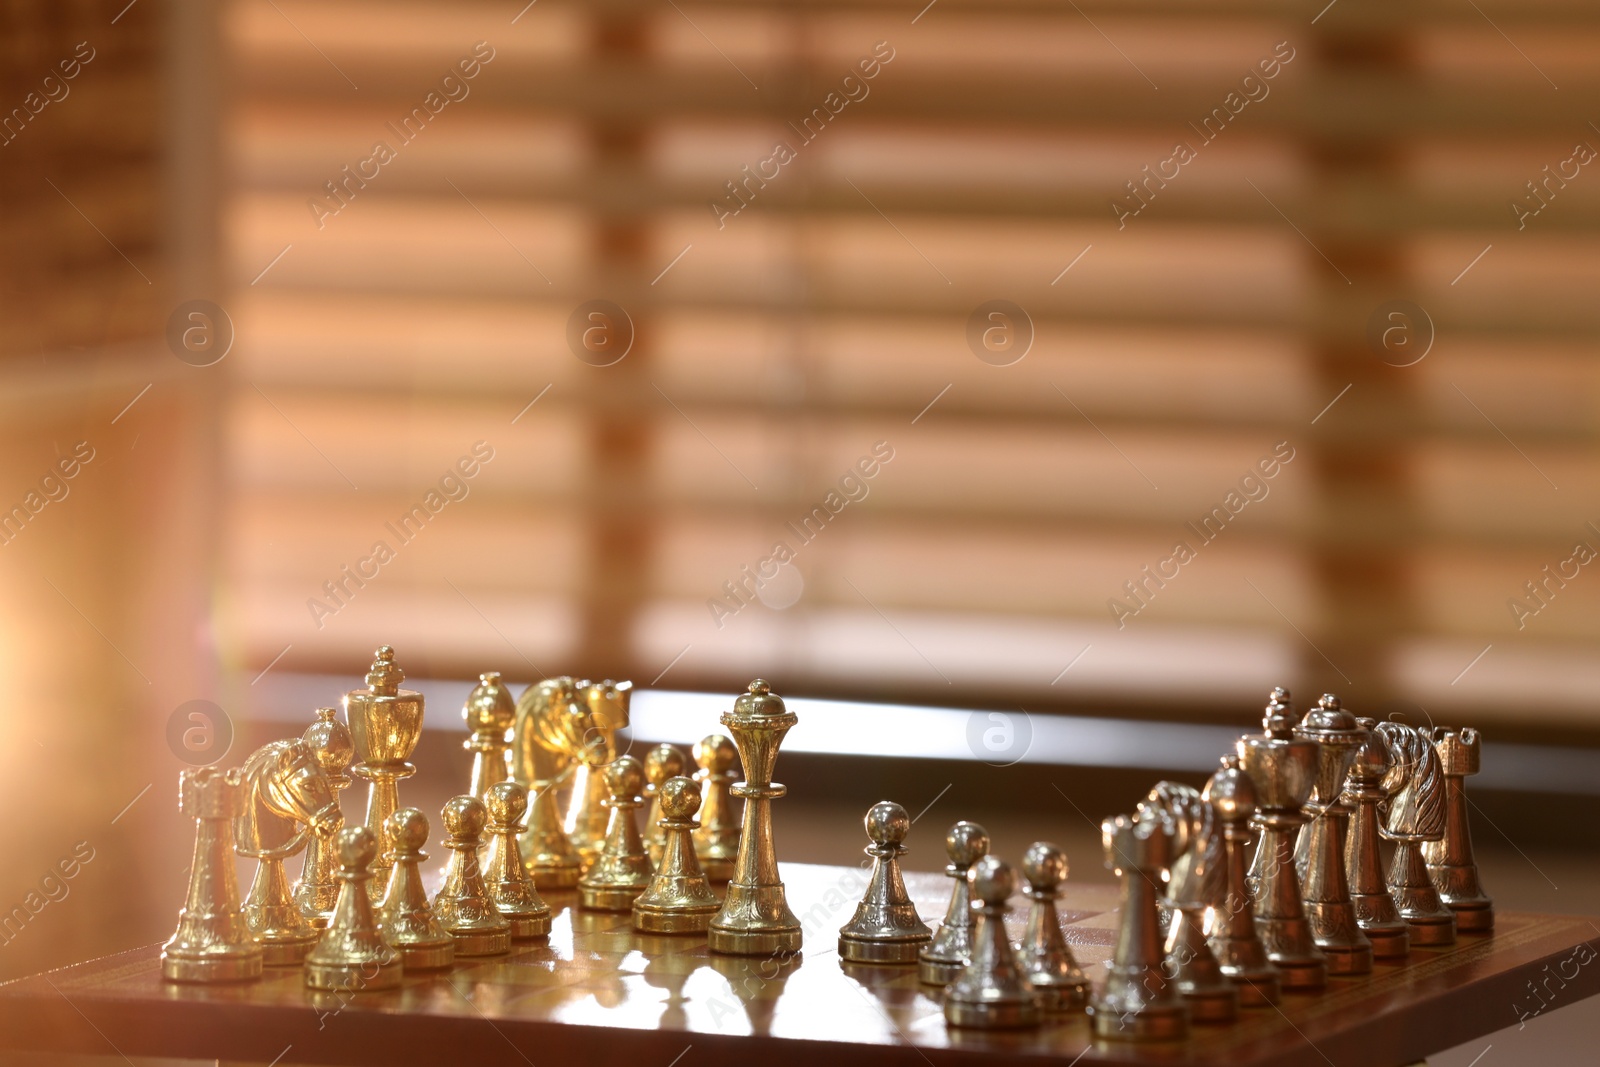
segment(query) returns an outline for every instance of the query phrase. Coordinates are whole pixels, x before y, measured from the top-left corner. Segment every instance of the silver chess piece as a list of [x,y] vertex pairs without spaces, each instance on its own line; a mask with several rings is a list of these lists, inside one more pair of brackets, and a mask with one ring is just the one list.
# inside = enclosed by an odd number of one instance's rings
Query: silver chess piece
[[1256,930],[1251,892],[1247,882],[1245,854],[1250,838],[1249,824],[1256,811],[1256,793],[1250,778],[1241,770],[1239,756],[1232,754],[1222,757],[1222,768],[1208,780],[1201,797],[1212,805],[1221,827],[1225,857],[1225,893],[1222,905],[1215,911],[1209,940],[1223,974],[1237,986],[1241,1007],[1265,1007],[1277,1003],[1280,991],[1279,973],[1270,963]]
[[1167,813],[1147,807],[1136,819],[1122,814],[1101,823],[1107,865],[1121,878],[1120,915],[1117,943],[1106,981],[1091,997],[1088,1009],[1095,1037],[1114,1040],[1176,1040],[1188,1035],[1188,1010],[1166,970],[1154,889],[1171,863],[1175,824]]
[[1034,842],[1025,852],[1022,864],[1026,895],[1031,903],[1024,937],[1019,949],[1024,976],[1035,991],[1041,1010],[1048,1014],[1063,1014],[1084,1011],[1092,985],[1078,965],[1062,933],[1056,902],[1069,871],[1067,857],[1061,849],[1048,842]]
[[1315,942],[1326,958],[1329,975],[1360,975],[1372,972],[1373,948],[1358,924],[1354,904],[1350,896],[1345,860],[1345,840],[1351,808],[1342,801],[1343,787],[1350,769],[1368,734],[1333,694],[1325,694],[1295,729],[1295,737],[1318,743],[1318,766],[1315,789],[1306,809],[1312,816],[1311,824],[1302,831],[1297,859],[1306,914]]
[[1360,717],[1357,724],[1367,731],[1367,739],[1354,758],[1347,776],[1342,802],[1352,807],[1345,847],[1345,859],[1351,899],[1358,925],[1366,936],[1376,959],[1403,959],[1409,954],[1409,927],[1399,914],[1386,884],[1379,846],[1379,807],[1404,785],[1404,768],[1397,763],[1386,736],[1376,729],[1375,720]]
[[1426,868],[1421,849],[1422,843],[1439,840],[1445,834],[1446,802],[1442,764],[1428,732],[1399,722],[1385,721],[1375,728],[1386,736],[1398,764],[1405,768],[1405,782],[1390,801],[1387,821],[1382,833],[1396,844],[1386,880],[1399,914],[1407,923],[1412,946],[1441,946],[1454,944],[1456,933],[1455,914],[1443,905]]
[[914,964],[922,947],[931,941],[932,931],[919,917],[904,885],[899,859],[907,850],[903,843],[912,823],[905,809],[897,803],[882,800],[870,809],[863,820],[870,843],[864,850],[873,860],[868,887],[851,920],[840,929],[838,948],[841,960],[859,963]]
[[1287,990],[1320,990],[1326,986],[1327,960],[1315,942],[1302,900],[1294,854],[1296,838],[1306,819],[1302,811],[1316,783],[1320,748],[1315,741],[1295,737],[1295,724],[1286,689],[1274,689],[1263,722],[1263,734],[1243,736],[1236,745],[1242,769],[1253,779],[1259,810],[1252,823],[1261,833],[1257,854],[1254,900],[1256,927],[1271,961],[1278,970],[1282,987]]
[[1493,901],[1482,889],[1473,853],[1468,818],[1465,778],[1478,773],[1480,768],[1480,735],[1474,728],[1435,727],[1432,736],[1445,778],[1445,831],[1441,840],[1423,843],[1423,852],[1429,873],[1442,901],[1455,915],[1457,930],[1463,933],[1490,933],[1494,925]]
[[1224,861],[1224,831],[1215,809],[1200,791],[1184,784],[1163,781],[1140,803],[1140,809],[1153,808],[1167,812],[1175,827],[1173,855],[1165,894],[1157,901],[1172,914],[1165,945],[1167,974],[1189,1010],[1192,1023],[1225,1023],[1236,1019],[1240,998],[1236,987],[1223,972],[1207,941],[1206,912],[1225,905],[1227,872]]
[[1004,921],[1008,901],[1015,888],[1015,878],[1010,866],[992,855],[978,859],[968,871],[969,890],[975,902],[976,918],[972,936],[972,953],[969,963],[946,989],[943,1009],[948,1026],[977,1029],[1019,1029],[1039,1026],[1040,1016],[1036,995],[1024,976],[1006,932]]
[[977,823],[963,820],[954,824],[946,834],[947,864],[946,873],[954,882],[945,918],[932,940],[918,952],[919,980],[925,984],[943,986],[957,978],[970,960],[974,922],[973,905],[967,873],[974,863],[989,853],[990,840],[985,830]]

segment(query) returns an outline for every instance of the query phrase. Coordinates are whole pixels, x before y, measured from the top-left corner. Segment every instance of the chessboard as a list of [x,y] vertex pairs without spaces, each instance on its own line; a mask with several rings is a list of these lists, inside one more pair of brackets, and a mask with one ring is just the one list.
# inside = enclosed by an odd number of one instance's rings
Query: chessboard
[[[447,1063],[483,1067],[548,1067],[553,1064],[629,1064],[690,1067],[716,1063],[783,1067],[975,1064],[1079,1064],[1398,1067],[1513,1024],[1533,1013],[1600,993],[1600,968],[1587,967],[1600,945],[1600,926],[1583,918],[1499,912],[1492,935],[1464,936],[1447,949],[1415,948],[1404,963],[1378,963],[1371,976],[1331,979],[1323,994],[1285,994],[1278,1006],[1244,1011],[1235,1024],[1193,1027],[1190,1038],[1165,1045],[1095,1040],[1081,1013],[1024,1033],[947,1029],[937,989],[919,984],[915,968],[845,963],[837,955],[837,929],[850,918],[866,879],[859,868],[783,864],[789,900],[805,929],[805,948],[794,958],[743,958],[708,954],[704,936],[650,936],[633,933],[628,915],[579,910],[571,893],[545,894],[556,914],[549,940],[519,942],[508,957],[459,961],[448,973],[406,975],[401,988],[384,992],[320,993],[306,988],[300,968],[270,968],[264,980],[238,985],[188,986],[163,981],[157,945],[0,985],[0,1049],[193,1058],[264,1064],[394,1065]],[[1111,954],[1119,923],[1114,888],[1068,883],[1061,905],[1064,933],[1081,966],[1098,981]],[[907,872],[906,885],[921,914],[932,922],[942,915],[951,885],[943,875]],[[1025,900],[1012,901],[1012,937],[1021,937]]]

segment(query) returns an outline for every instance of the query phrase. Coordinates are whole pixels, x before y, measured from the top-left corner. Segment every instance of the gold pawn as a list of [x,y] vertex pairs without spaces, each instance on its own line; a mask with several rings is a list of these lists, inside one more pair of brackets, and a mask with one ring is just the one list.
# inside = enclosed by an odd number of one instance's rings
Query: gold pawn
[[695,744],[693,754],[698,767],[693,778],[700,784],[702,797],[698,828],[693,833],[695,851],[707,878],[714,883],[725,883],[732,878],[739,842],[739,823],[734,814],[729,788],[739,775],[732,769],[736,760],[737,750],[730,739],[720,734],[711,734]]
[[377,925],[367,884],[373,878],[371,867],[378,853],[377,836],[363,826],[341,829],[334,838],[340,866],[337,876],[341,883],[333,917],[321,938],[305,960],[305,982],[312,989],[358,992],[390,989],[399,985],[402,975],[402,957],[386,942]]
[[468,794],[448,800],[442,811],[443,828],[449,836],[445,846],[453,851],[445,870],[443,885],[434,899],[435,912],[441,923],[455,937],[456,956],[485,956],[505,954],[510,950],[511,931],[509,924],[489,898],[479,865],[478,851],[488,816],[483,802]]
[[196,837],[187,896],[174,935],[162,948],[162,978],[177,982],[204,983],[254,980],[262,976],[262,947],[252,938],[244,919],[235,869],[232,824],[240,787],[240,773],[236,769],[225,774],[209,767],[182,771],[180,778],[180,812],[196,821]]
[[401,953],[405,971],[444,969],[452,965],[455,953],[455,940],[438,920],[429,904],[419,866],[429,858],[423,848],[428,838],[429,825],[424,814],[414,807],[393,812],[385,821],[386,839],[392,850],[394,862],[378,917],[380,928],[387,942]]
[[527,792],[520,784],[504,780],[490,788],[483,799],[488,815],[488,832],[491,836],[484,879],[489,898],[510,925],[511,937],[516,941],[548,936],[551,929],[551,911],[540,895],[523,862],[518,839],[528,804]]
[[[294,886],[293,897],[302,914],[318,929],[327,928],[338,894],[338,883],[334,875],[334,859],[332,853],[332,834],[343,826],[342,812],[338,823],[328,835],[312,834],[307,847],[302,874]],[[335,707],[316,709],[317,721],[307,728],[302,739],[310,746],[333,790],[335,807],[339,805],[339,793],[354,784],[348,770],[354,758],[352,739],[346,726],[337,720]]]
[[664,742],[651,749],[644,760],[644,770],[647,783],[645,793],[649,801],[649,808],[645,824],[645,837],[652,863],[660,865],[666,833],[659,823],[663,816],[659,790],[668,779],[682,775],[685,768],[684,757],[676,746]]
[[701,802],[699,785],[689,778],[675,775],[660,786],[657,796],[662,815],[660,825],[665,834],[661,863],[648,887],[633,903],[633,927],[640,932],[669,934],[706,932],[711,916],[719,910],[721,902],[712,890],[695,854],[691,835],[697,824],[694,814]]
[[600,855],[578,883],[581,908],[602,911],[630,911],[634,901],[650,883],[654,868],[642,840],[635,813],[643,804],[644,770],[639,761],[632,756],[621,756],[606,768],[605,779],[610,795],[604,802],[611,812],[606,841]]

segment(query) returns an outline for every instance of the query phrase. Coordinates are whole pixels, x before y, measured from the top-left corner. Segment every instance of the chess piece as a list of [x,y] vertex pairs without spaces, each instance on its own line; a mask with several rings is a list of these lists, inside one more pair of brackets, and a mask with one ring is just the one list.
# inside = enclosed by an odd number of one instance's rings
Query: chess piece
[[1224,835],[1216,810],[1200,791],[1180,783],[1160,782],[1140,805],[1141,812],[1150,807],[1165,812],[1174,824],[1173,854],[1165,893],[1157,900],[1172,916],[1165,939],[1166,974],[1187,1007],[1192,1023],[1227,1023],[1238,1017],[1239,991],[1222,970],[1207,941],[1205,912],[1224,906],[1227,874],[1224,864]]
[[1025,852],[1022,869],[1026,887],[1024,891],[1031,903],[1025,934],[1019,950],[1023,975],[1035,991],[1041,1010],[1048,1014],[1061,1014],[1085,1010],[1092,984],[1078,966],[1062,934],[1056,902],[1068,874],[1067,857],[1061,849],[1047,842],[1035,842]]
[[786,787],[771,780],[783,736],[799,721],[763,679],[755,679],[735,701],[734,709],[721,715],[720,724],[729,729],[738,748],[746,780],[730,787],[730,793],[744,800],[743,821],[734,872],[722,908],[713,919],[708,932],[709,951],[734,955],[781,955],[800,951],[803,941],[802,926],[789,907],[778,866],[771,821],[771,801],[786,795]]
[[393,861],[383,835],[387,817],[398,808],[398,781],[414,775],[417,768],[408,761],[420,740],[425,702],[420,692],[400,688],[405,674],[394,661],[394,649],[384,645],[375,652],[375,658],[366,676],[367,688],[348,692],[344,699],[346,717],[358,759],[351,772],[370,784],[364,824],[374,835],[379,847],[369,891],[381,894]]
[[694,814],[701,804],[699,785],[690,778],[675,775],[662,783],[657,794],[665,836],[660,863],[644,892],[632,902],[633,928],[641,932],[667,934],[698,933],[707,931],[711,917],[720,909],[721,902],[713,892],[696,856],[691,835],[697,824]]
[[654,870],[638,826],[636,812],[643,804],[644,770],[639,761],[632,756],[620,756],[605,769],[605,779],[610,795],[605,802],[611,812],[606,841],[601,853],[578,882],[580,906],[589,910],[631,912],[634,901],[650,884]]
[[870,808],[863,822],[870,842],[864,851],[873,858],[868,887],[851,920],[840,929],[838,947],[841,960],[858,963],[915,964],[921,948],[931,942],[932,932],[917,914],[904,885],[899,858],[907,851],[903,843],[911,824],[907,811],[897,803],[882,801]]
[[1360,929],[1349,890],[1345,859],[1345,840],[1351,808],[1342,801],[1343,786],[1350,768],[1368,736],[1352,714],[1342,708],[1336,695],[1326,693],[1295,729],[1295,737],[1318,744],[1318,765],[1313,793],[1306,809],[1313,819],[1301,836],[1302,855],[1297,857],[1304,907],[1314,940],[1326,958],[1329,975],[1359,975],[1371,973],[1373,957],[1371,943]]
[[1257,934],[1251,893],[1247,881],[1245,854],[1250,838],[1249,823],[1256,811],[1256,792],[1250,778],[1241,769],[1239,756],[1231,754],[1222,758],[1222,768],[1208,780],[1201,798],[1212,805],[1221,828],[1225,858],[1225,886],[1223,904],[1214,911],[1210,943],[1223,975],[1236,985],[1242,1007],[1264,1007],[1277,1003],[1280,987],[1278,972],[1269,962],[1266,951]]
[[573,771],[571,799],[563,825],[584,869],[593,863],[603,846],[610,814],[602,802],[609,794],[604,781],[603,768],[617,758],[617,733],[630,725],[629,708],[633,686],[631,682],[606,680],[598,683],[579,683],[577,690],[579,701],[587,710],[591,722],[589,743]]
[[1395,759],[1385,735],[1377,729],[1374,719],[1360,718],[1357,724],[1368,733],[1348,772],[1342,802],[1354,808],[1348,823],[1345,858],[1351,899],[1357,922],[1377,959],[1404,959],[1409,953],[1409,927],[1400,916],[1387,887],[1380,854],[1378,809],[1404,784],[1404,769]]
[[1187,1036],[1189,1011],[1166,972],[1154,889],[1169,865],[1176,828],[1168,813],[1149,807],[1133,820],[1122,814],[1101,823],[1107,865],[1121,878],[1120,923],[1116,946],[1105,984],[1091,996],[1088,1009],[1096,1038],[1128,1040],[1172,1040]]
[[340,888],[332,920],[305,961],[305,983],[313,989],[357,992],[390,989],[400,985],[403,967],[401,954],[389,945],[378,928],[366,882],[373,877],[371,868],[378,853],[377,838],[366,826],[342,828],[335,837]]
[[1317,780],[1319,749],[1317,742],[1295,737],[1293,713],[1286,690],[1274,689],[1263,722],[1263,734],[1242,736],[1236,746],[1243,770],[1252,778],[1259,806],[1252,823],[1260,832],[1254,893],[1255,922],[1261,940],[1285,990],[1319,990],[1326,986],[1327,970],[1326,958],[1317,946],[1305,914],[1294,857],[1296,838],[1307,817],[1301,812]]
[[963,820],[954,824],[947,833],[945,841],[949,862],[944,870],[954,882],[944,921],[930,942],[918,952],[919,980],[925,984],[944,986],[957,978],[970,960],[974,922],[973,906],[967,872],[977,860],[988,854],[991,839],[978,823]]
[[162,977],[170,981],[192,983],[234,982],[258,979],[262,974],[263,948],[252,938],[243,914],[235,868],[232,821],[239,799],[241,779],[238,771],[221,772],[212,767],[184,770],[180,776],[180,813],[195,820],[196,837],[186,899],[175,932],[162,949]]
[[460,795],[447,802],[442,811],[442,823],[448,838],[445,843],[452,854],[446,865],[443,883],[433,901],[436,917],[454,938],[456,956],[491,956],[510,952],[511,926],[490,898],[479,866],[478,853],[487,819],[485,803],[469,795]]
[[1386,879],[1400,917],[1407,922],[1411,946],[1446,946],[1455,942],[1456,924],[1454,913],[1444,906],[1426,868],[1421,849],[1423,842],[1439,840],[1445,834],[1446,798],[1441,760],[1428,732],[1399,722],[1385,721],[1375,728],[1386,736],[1398,764],[1405,769],[1405,782],[1390,801],[1387,821],[1381,833],[1396,844]]
[[523,829],[523,818],[528,806],[526,789],[512,781],[502,781],[489,788],[483,800],[488,816],[487,831],[491,835],[486,868],[483,875],[488,898],[510,925],[512,940],[524,940],[548,936],[551,929],[551,910],[539,895],[535,882],[523,863],[518,837]]
[[659,790],[668,779],[682,775],[685,768],[684,758],[680,750],[672,744],[663,743],[655,746],[645,757],[644,768],[646,779],[645,795],[649,804],[644,833],[648,851],[653,863],[659,865],[665,840],[665,832],[660,825],[662,814]]
[[491,787],[507,779],[509,775],[508,756],[509,744],[507,737],[514,721],[515,705],[510,692],[502,683],[500,672],[480,673],[480,684],[471,691],[463,705],[462,713],[470,735],[462,746],[473,755],[469,793],[482,800]]
[[1493,931],[1494,914],[1492,899],[1482,890],[1472,848],[1464,777],[1477,774],[1480,768],[1480,736],[1474,728],[1435,727],[1432,737],[1440,760],[1445,783],[1445,831],[1441,840],[1425,842],[1422,848],[1428,871],[1442,901],[1454,914],[1458,931],[1465,933],[1488,933]]
[[283,860],[304,850],[313,835],[330,836],[343,822],[333,789],[310,745],[299,738],[272,742],[252,753],[241,769],[242,788],[234,819],[234,836],[238,854],[258,860],[255,877],[244,905],[244,917],[252,935],[262,944],[264,964],[299,966],[320,936],[292,899]]
[[971,937],[971,956],[968,964],[944,991],[944,1013],[948,1026],[977,1029],[1019,1029],[1039,1026],[1040,1016],[1036,995],[1026,979],[1004,926],[1007,903],[1015,888],[1015,877],[1010,866],[992,855],[978,857],[966,873],[976,915]]
[[384,897],[377,914],[378,923],[386,941],[399,952],[405,972],[444,969],[454,964],[456,941],[438,920],[428,900],[419,867],[429,857],[423,849],[428,839],[429,825],[423,813],[413,807],[392,812],[385,824],[386,838],[393,851],[393,864]]
[[[332,854],[332,835],[314,834],[309,836],[302,875],[294,886],[293,897],[302,914],[315,928],[322,929],[328,925],[337,896],[338,883],[334,876],[334,858]],[[311,748],[333,791],[334,805],[338,805],[340,792],[353,784],[348,769],[354,757],[353,745],[348,729],[337,720],[335,708],[320,708],[315,711],[319,720],[308,727],[302,738]],[[343,826],[342,812],[339,823],[331,828],[335,831]]]
[[697,857],[708,879],[714,883],[725,883],[732,877],[739,839],[739,825],[733,814],[729,788],[738,775],[732,769],[737,753],[733,743],[723,734],[711,734],[695,744],[692,754],[699,768],[693,776],[700,786],[702,797],[698,828],[694,831],[693,840]]
[[514,720],[511,762],[514,779],[528,790],[531,800],[528,827],[520,842],[525,861],[541,890],[573,888],[583,873],[584,861],[565,830],[558,802],[558,790],[571,779],[579,764],[593,764],[604,757],[604,739],[580,693],[587,685],[565,676],[530,685],[518,699]]

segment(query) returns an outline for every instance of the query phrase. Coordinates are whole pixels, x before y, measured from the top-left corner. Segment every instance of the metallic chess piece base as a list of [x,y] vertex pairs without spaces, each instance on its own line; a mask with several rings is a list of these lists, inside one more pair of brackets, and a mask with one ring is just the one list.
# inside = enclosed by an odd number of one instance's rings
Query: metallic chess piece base
[[903,940],[867,939],[854,938],[841,934],[838,940],[839,955],[842,960],[859,963],[905,965],[917,963],[919,950],[929,942],[927,937]]
[[1403,921],[1393,924],[1374,925],[1362,927],[1370,943],[1374,959],[1381,960],[1404,959],[1409,953],[1410,939],[1408,926]]
[[1280,977],[1276,969],[1270,967],[1259,970],[1233,969],[1223,967],[1224,974],[1236,987],[1241,1008],[1254,1008],[1269,1007],[1276,1004],[1280,998],[1282,989]]
[[[1315,991],[1325,988],[1328,971],[1327,960],[1312,938],[1309,922],[1303,917],[1293,919],[1267,918],[1257,915],[1256,922],[1261,941],[1267,946],[1268,961],[1279,971],[1281,989],[1288,991]],[[1286,951],[1279,946],[1297,946],[1303,945],[1310,951]]]
[[304,937],[265,939],[260,940],[262,948],[262,961],[264,965],[276,967],[292,967],[301,965],[319,939],[319,933],[314,931]]
[[1017,1029],[1037,1027],[1040,1023],[1039,1005],[1033,999],[998,1001],[975,1001],[959,1000],[947,997],[944,1003],[944,1012],[948,1026],[977,1029]]
[[502,955],[508,953],[511,948],[511,933],[508,929],[501,931],[486,931],[452,932],[454,943],[454,952],[457,957],[468,957]]
[[1370,941],[1360,930],[1353,906],[1348,900],[1327,902],[1308,902],[1305,907],[1317,946],[1325,956],[1328,974],[1343,976],[1362,975],[1371,973],[1374,955]]
[[1268,955],[1278,973],[1281,990],[1292,992],[1315,992],[1326,988],[1328,972],[1327,960],[1322,957],[1285,957]]
[[919,953],[918,964],[918,975],[920,983],[937,986],[944,986],[955,980],[967,966],[966,961],[946,961],[930,958]]
[[262,975],[263,960],[260,954],[245,955],[193,956],[179,956],[164,950],[162,962],[162,975],[165,980],[186,983],[222,983],[258,980]]
[[645,906],[633,905],[633,928],[638,932],[661,934],[687,934],[707,932],[712,918],[720,908],[720,901],[695,910],[690,910],[680,904],[669,911],[662,911]]
[[1197,1023],[1228,1023],[1236,1020],[1241,999],[1236,989],[1230,984],[1223,987],[1185,989],[1180,985],[1180,995],[1188,1010],[1190,1021]]
[[1374,957],[1370,942],[1356,945],[1319,945],[1325,958],[1326,973],[1331,976],[1357,976],[1371,974]]
[[1482,906],[1459,905],[1446,901],[1454,914],[1457,932],[1471,934],[1485,934],[1492,933],[1494,928],[1494,910],[1491,903],[1486,900]]
[[791,955],[802,950],[803,932],[798,923],[791,928],[756,928],[750,929],[719,927],[713,922],[708,928],[708,948],[710,952],[728,955],[747,956]]
[[574,863],[557,865],[529,865],[529,870],[538,889],[542,892],[547,890],[570,889],[577,886],[584,870],[582,865]]
[[1409,941],[1412,946],[1435,947],[1443,947],[1453,945],[1456,939],[1456,922],[1453,913],[1440,916],[1435,915],[1412,917],[1407,917]]
[[1092,990],[1090,982],[1086,978],[1081,982],[1074,982],[1057,985],[1035,985],[1036,999],[1040,1010],[1048,1015],[1076,1014],[1086,1010]]
[[631,911],[637,897],[645,891],[647,884],[643,883],[636,886],[601,886],[579,885],[579,906],[585,909],[600,911],[621,912]]
[[364,964],[350,963],[325,963],[307,962],[305,972],[305,984],[312,989],[359,992],[393,989],[400,986],[403,970],[400,954],[396,954],[391,961],[384,963],[370,961]]
[[454,939],[438,944],[409,943],[395,946],[401,957],[404,971],[408,972],[446,969],[452,966],[456,952]]
[[1087,1010],[1091,1017],[1093,1032],[1096,1038],[1131,1041],[1166,1041],[1179,1040],[1187,1036],[1189,1015],[1183,1003],[1144,1006],[1143,1010],[1120,1012],[1091,1002]]
[[551,917],[548,913],[541,916],[506,916],[511,928],[510,934],[511,940],[530,940],[549,936],[552,925]]

